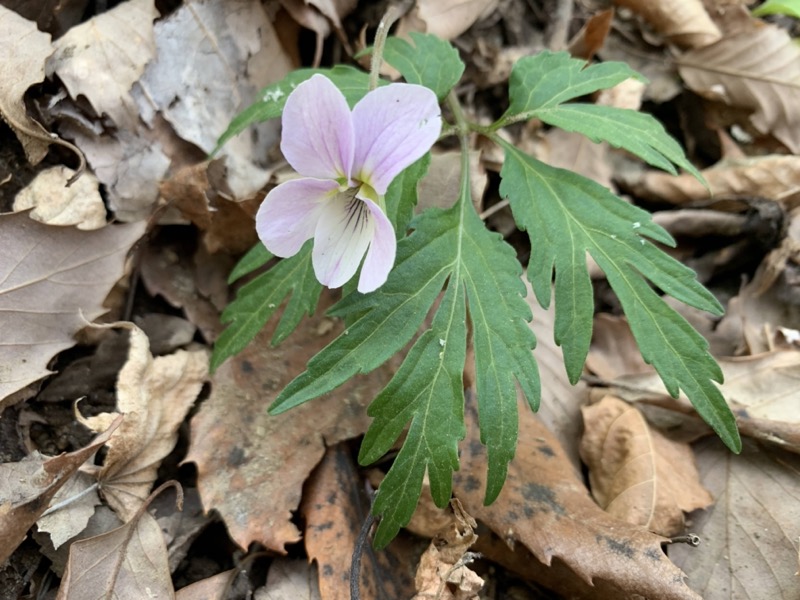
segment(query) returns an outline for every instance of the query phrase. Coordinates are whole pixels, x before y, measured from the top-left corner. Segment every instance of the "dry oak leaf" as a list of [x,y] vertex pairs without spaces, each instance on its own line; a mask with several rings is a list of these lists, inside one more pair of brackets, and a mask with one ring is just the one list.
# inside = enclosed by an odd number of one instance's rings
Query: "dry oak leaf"
[[41,171],[28,186],[18,192],[12,209],[16,212],[33,209],[29,214],[31,218],[49,225],[73,225],[82,230],[94,230],[106,226],[106,209],[99,191],[99,182],[92,173],[84,173],[67,188],[67,183],[76,174],[73,170],[63,166],[57,166]]
[[44,457],[37,452],[16,463],[7,463],[0,465],[0,565],[3,564],[25,538],[27,532],[46,510],[56,493],[72,476],[99,448],[105,444],[120,422],[117,418],[106,431],[100,435],[89,445],[72,453],[65,453],[55,457]]
[[101,303],[122,274],[127,253],[144,232],[145,223],[106,227],[95,231],[81,231],[68,227],[52,227],[33,221],[25,212],[0,216],[0,237],[3,247],[0,257],[0,378],[0,409],[10,394],[49,374],[47,364],[57,353],[74,345],[73,334],[106,311]]
[[670,547],[670,556],[688,575],[689,585],[707,600],[790,600],[798,597],[800,586],[797,575],[797,554],[796,543],[800,534],[800,457],[782,451],[759,446],[745,438],[741,455],[733,455],[714,437],[695,445],[697,461],[703,484],[713,493],[716,502],[713,507],[692,515],[692,531],[701,537],[702,543],[697,549],[680,544]]
[[707,12],[701,0],[663,0],[659,2],[653,2],[649,0],[614,0],[615,5],[625,7],[640,15],[657,32],[663,36],[669,41],[682,48],[702,48],[721,39],[722,34]]
[[134,516],[148,497],[162,460],[173,450],[178,438],[178,430],[197,397],[208,375],[208,353],[204,350],[179,350],[172,354],[153,358],[149,350],[149,341],[143,332],[132,323],[116,323],[109,327],[123,326],[130,330],[130,347],[127,361],[120,371],[117,382],[117,413],[102,413],[93,417],[79,419],[92,430],[104,428],[106,422],[120,413],[127,416],[107,444],[108,451],[102,467],[96,474],[106,500],[125,523]]
[[777,201],[788,210],[800,204],[800,156],[767,155],[763,156],[731,159],[724,159],[713,166],[701,172],[708,185],[708,189],[692,175],[683,174],[676,176],[648,170],[639,181],[632,183],[632,191],[638,196],[650,200],[680,205],[709,200],[714,197],[739,196],[759,196]]
[[[603,600],[610,599],[657,598],[661,600],[700,600],[685,583],[683,573],[664,554],[661,547],[664,538],[612,517],[595,504],[552,433],[531,412],[523,397],[519,402],[521,434],[515,457],[509,465],[507,480],[497,500],[491,506],[484,506],[486,451],[480,442],[475,401],[470,398],[466,407],[467,437],[461,446],[461,469],[454,474],[454,494],[476,520],[485,524],[505,542],[506,547],[518,548],[512,555],[506,554],[502,562],[568,597]],[[513,555],[522,552],[521,544],[533,554],[515,565]],[[479,540],[476,550],[486,553]],[[492,551],[503,550],[495,544]]]
[[28,88],[44,80],[46,59],[52,53],[51,36],[38,30],[35,22],[27,20],[5,7],[0,5],[0,38],[3,42],[0,46],[0,81],[4,82],[0,90],[0,115],[11,127],[22,145],[28,160],[31,164],[38,164],[47,153],[49,144],[44,129],[28,117],[23,97]]
[[732,106],[752,111],[751,122],[760,133],[772,135],[794,153],[800,152],[800,49],[784,30],[772,25],[762,25],[736,34],[727,36],[712,45],[687,52],[678,59],[679,71],[687,86],[699,94],[720,100]]
[[589,470],[589,478],[592,494],[604,510],[622,520],[642,526],[668,538],[684,531],[684,513],[709,506],[714,501],[709,492],[702,487],[690,447],[667,438],[657,430],[650,427],[640,411],[614,396],[607,396],[598,403],[583,408],[585,430],[581,445],[581,455]]
[[47,62],[47,76],[58,75],[73,99],[83,96],[90,102],[99,115],[107,114],[120,129],[132,130],[137,127],[139,112],[130,93],[132,86],[141,76],[147,63],[155,57],[155,42],[153,30],[153,20],[160,16],[152,0],[128,0],[74,28],[53,43],[54,52]]
[[115,600],[170,599],[175,598],[168,563],[167,548],[160,528],[155,519],[145,510],[136,518],[118,528],[103,534],[74,542],[70,548],[69,560],[55,600],[82,600],[111,598]]
[[[349,584],[352,562],[351,550],[355,547],[360,530],[369,511],[369,502],[348,444],[344,443],[328,448],[323,459],[310,477],[304,489],[301,511],[305,521],[304,543],[309,559],[317,562],[320,593],[325,600],[351,600]],[[361,597],[366,599],[383,598],[409,598],[414,594],[413,575],[413,559],[415,553],[406,548],[402,539],[395,539],[386,549],[376,553],[369,543],[365,546],[360,568],[359,586]]]
[[245,549],[253,542],[260,542],[273,551],[285,553],[284,545],[300,540],[300,533],[292,521],[292,513],[299,505],[305,480],[322,458],[326,446],[364,434],[369,423],[365,408],[388,381],[396,362],[392,361],[367,375],[353,379],[333,392],[279,415],[271,416],[266,411],[279,392],[304,369],[309,359],[341,332],[342,325],[320,315],[331,305],[333,294],[325,292],[317,316],[306,320],[277,348],[271,347],[270,342],[277,319],[273,319],[242,352],[225,362],[213,373],[211,394],[192,419],[190,446],[186,460],[197,464],[199,491],[206,510],[216,509],[222,516],[233,540]]

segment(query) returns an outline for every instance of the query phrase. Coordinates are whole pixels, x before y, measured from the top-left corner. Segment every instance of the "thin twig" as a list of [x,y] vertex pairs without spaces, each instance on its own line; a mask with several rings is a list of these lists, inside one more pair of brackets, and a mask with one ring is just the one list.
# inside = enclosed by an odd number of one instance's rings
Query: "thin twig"
[[370,510],[362,526],[355,544],[351,560],[350,579],[350,592],[351,600],[360,600],[360,581],[361,561],[367,542],[370,530],[375,522],[375,518],[372,512],[372,505],[374,502],[375,494],[373,494],[370,504]]

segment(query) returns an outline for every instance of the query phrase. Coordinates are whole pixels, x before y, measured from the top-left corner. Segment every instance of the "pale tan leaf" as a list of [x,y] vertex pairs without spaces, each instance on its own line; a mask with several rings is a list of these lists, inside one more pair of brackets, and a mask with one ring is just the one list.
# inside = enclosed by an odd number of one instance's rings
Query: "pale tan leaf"
[[99,192],[97,179],[92,173],[85,173],[67,188],[67,183],[76,172],[64,166],[57,166],[41,171],[30,184],[19,192],[15,198],[13,208],[15,212],[31,209],[30,217],[45,224],[54,225],[73,225],[82,230],[94,230],[106,226],[106,209]]
[[89,600],[111,598],[118,600],[141,600],[146,598],[173,599],[174,595],[168,564],[168,556],[162,533],[155,519],[144,510],[139,517],[110,532],[72,543],[69,560],[58,591],[57,600]]
[[639,15],[657,32],[676,45],[683,48],[701,48],[717,41],[722,37],[720,30],[707,13],[702,0],[663,0],[655,3],[649,0],[614,0],[615,5],[626,7]]
[[797,597],[800,585],[795,574],[797,570],[797,551],[795,544],[800,534],[800,457],[779,451],[757,446],[746,440],[741,455],[733,455],[713,437],[696,446],[697,461],[703,484],[711,491],[715,499],[715,506],[692,515],[692,531],[700,536],[702,541],[698,548],[678,544],[669,548],[670,557],[689,575],[689,584],[706,600],[731,600],[792,599]]
[[231,581],[239,571],[238,569],[232,569],[193,583],[177,591],[175,595],[175,600],[225,600],[228,596],[230,589]]
[[418,31],[432,34],[447,40],[451,40],[462,34],[474,24],[489,15],[497,8],[498,0],[417,0],[411,12],[401,20],[398,26],[398,35],[406,34],[411,31]]
[[256,590],[254,600],[322,600],[317,582],[316,570],[314,566],[301,559],[292,559],[278,558],[271,563],[265,586]]
[[155,43],[153,31],[153,22],[159,15],[152,0],[127,0],[109,11],[99,14],[88,21],[71,29],[53,44],[54,52],[47,62],[47,72],[49,76],[56,74],[67,88],[72,98],[84,96],[100,115],[107,114],[119,128],[136,129],[139,113],[130,91],[133,85],[141,76],[147,63],[155,56]]
[[[387,382],[397,363],[393,360],[369,374],[349,381],[332,393],[275,416],[267,414],[267,408],[280,391],[305,368],[307,361],[342,331],[341,324],[319,315],[305,320],[277,349],[269,343],[278,319],[273,319],[244,350],[221,365],[213,374],[210,397],[205,400],[191,422],[191,441],[186,460],[197,464],[199,491],[206,510],[216,509],[224,519],[232,539],[244,549],[256,541],[277,552],[285,553],[285,544],[299,541],[300,533],[292,521],[292,513],[299,505],[305,480],[323,456],[325,447],[363,434],[370,423],[365,408]],[[332,304],[333,294],[323,293],[320,311]]]
[[[170,355],[153,358],[149,350],[149,342],[143,332],[135,325],[119,323],[114,326],[124,326],[131,330],[128,359],[119,374],[117,382],[117,410],[127,418],[107,443],[108,451],[103,466],[98,475],[107,502],[125,522],[130,520],[148,497],[160,463],[173,449],[178,437],[178,429],[198,395],[208,374],[208,356],[206,350],[178,351]],[[95,422],[103,423],[111,413],[102,414],[83,420],[86,425],[93,428]]]
[[52,499],[59,490],[77,470],[86,461],[105,443],[119,424],[118,420],[113,423],[111,428],[95,438],[91,444],[79,450],[51,458],[35,453],[16,463],[7,463],[0,465],[0,564],[3,564],[25,538],[27,532],[46,510]]
[[79,470],[58,492],[53,498],[51,505],[56,506],[63,502],[63,507],[42,516],[36,523],[38,531],[49,533],[51,541],[55,550],[85,529],[89,520],[95,512],[95,507],[102,503],[97,492],[96,479],[91,475]]
[[[487,535],[479,538],[476,550],[486,553],[491,550],[492,558],[566,596],[600,600],[642,597],[664,600],[699,599],[684,583],[682,572],[662,553],[661,544],[664,539],[637,526],[625,523],[607,514],[595,504],[556,439],[529,409],[524,399],[520,399],[520,438],[515,457],[509,465],[508,478],[497,500],[490,506],[482,505],[486,476],[486,452],[479,440],[475,402],[470,401],[465,409],[468,426],[467,437],[461,446],[461,469],[453,475],[454,493],[474,519],[487,525],[503,541],[495,545]],[[502,553],[502,542],[516,550],[511,555]],[[481,546],[484,537],[490,544]],[[528,555],[522,546],[531,551]]]
[[709,493],[701,486],[689,445],[670,440],[650,427],[639,410],[612,396],[607,396],[598,403],[583,408],[585,432],[581,442],[581,455],[589,470],[589,477],[592,493],[599,505],[610,514],[628,522],[642,526],[653,532],[669,537],[682,533],[684,526],[684,513],[709,506],[713,501]]
[[101,303],[123,272],[124,261],[128,251],[144,232],[145,223],[106,227],[89,233],[72,228],[46,226],[31,219],[24,212],[0,216],[0,237],[3,241],[3,249],[0,255],[0,331],[4,331],[0,345],[0,408],[8,395],[51,373],[46,366],[55,354],[75,344],[72,335],[105,311]]
[[4,40],[0,48],[0,81],[4,82],[0,90],[0,115],[10,126],[22,145],[29,162],[33,164],[39,163],[47,153],[49,144],[46,140],[43,129],[28,117],[23,97],[28,88],[44,80],[46,59],[52,53],[51,36],[38,30],[35,22],[31,22],[3,6],[0,6],[0,40]]
[[776,26],[762,24],[745,31],[725,37],[712,45],[687,52],[679,58],[679,71],[688,87],[699,94],[721,100],[730,105],[752,111],[751,122],[757,130],[764,134],[771,134],[795,153],[800,152],[800,47],[794,44],[786,31]]
[[708,184],[709,189],[691,175],[683,174],[676,176],[649,170],[638,182],[633,184],[632,189],[637,196],[655,201],[676,204],[685,204],[708,200],[713,197],[740,196],[758,196],[778,201],[787,208],[791,208],[800,203],[800,156],[768,155],[736,159],[724,159],[710,168],[702,170],[702,174]]

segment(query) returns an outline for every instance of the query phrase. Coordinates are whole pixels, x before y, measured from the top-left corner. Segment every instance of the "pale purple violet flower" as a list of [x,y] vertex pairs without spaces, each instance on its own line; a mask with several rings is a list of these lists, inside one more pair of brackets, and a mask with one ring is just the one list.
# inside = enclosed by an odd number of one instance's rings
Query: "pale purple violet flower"
[[328,78],[317,74],[297,86],[287,99],[283,113],[281,150],[288,162],[302,177],[283,182],[268,193],[257,214],[256,227],[260,239],[273,254],[282,257],[294,256],[308,239],[314,238],[312,261],[316,276],[323,285],[332,288],[340,287],[354,276],[365,252],[366,256],[357,289],[363,293],[375,290],[385,282],[395,261],[396,241],[393,226],[385,214],[384,195],[389,185],[398,174],[429,151],[441,131],[441,114],[435,94],[426,87],[410,84],[390,84],[369,92],[350,110],[344,96]]

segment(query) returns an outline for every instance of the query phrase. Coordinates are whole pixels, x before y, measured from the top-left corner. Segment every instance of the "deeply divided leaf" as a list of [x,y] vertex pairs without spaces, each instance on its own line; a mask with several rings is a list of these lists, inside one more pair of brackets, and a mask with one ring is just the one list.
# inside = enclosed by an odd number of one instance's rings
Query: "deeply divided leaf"
[[407,82],[425,86],[433,90],[441,101],[460,79],[465,69],[456,49],[448,42],[434,35],[412,32],[410,34],[413,45],[401,38],[391,37],[387,39],[384,51],[384,59],[401,73]]
[[721,371],[709,353],[707,342],[645,282],[645,277],[664,292],[687,304],[715,314],[722,314],[722,306],[696,279],[694,272],[657,248],[647,238],[669,245],[673,243],[668,233],[652,222],[649,213],[622,201],[602,186],[575,173],[546,165],[502,141],[506,159],[501,174],[501,194],[508,197],[517,223],[528,232],[532,246],[528,274],[540,304],[549,305],[552,276],[555,271],[556,342],[563,346],[566,368],[571,381],[578,381],[591,338],[593,308],[591,284],[586,267],[586,252],[590,254],[606,274],[621,303],[645,359],[655,367],[670,393],[676,395],[682,388],[701,414],[730,448],[738,451],[740,444],[734,418],[714,382],[722,379]]
[[[259,275],[240,289],[235,300],[226,308],[221,317],[222,322],[228,325],[215,344],[210,364],[213,371],[225,360],[239,352],[249,343],[276,312],[287,296],[291,294],[272,339],[272,344],[277,344],[288,336],[297,326],[304,314],[313,314],[318,303],[321,287],[314,274],[311,262],[311,241],[309,241],[298,254],[290,258],[282,260],[267,271]],[[253,250],[255,257],[259,259],[259,251]]]

